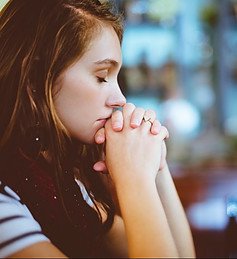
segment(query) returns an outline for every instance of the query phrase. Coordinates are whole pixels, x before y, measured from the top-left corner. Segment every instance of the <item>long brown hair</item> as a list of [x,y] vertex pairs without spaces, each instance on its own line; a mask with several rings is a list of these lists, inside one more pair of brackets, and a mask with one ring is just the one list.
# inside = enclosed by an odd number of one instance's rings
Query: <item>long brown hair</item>
[[[58,117],[54,107],[53,98],[53,85],[60,74],[86,51],[90,41],[95,33],[99,33],[100,26],[105,25],[112,26],[121,41],[123,32],[121,20],[121,16],[114,12],[112,5],[105,1],[101,2],[96,0],[10,0],[0,13],[0,149],[1,155],[6,156],[8,150],[17,145],[29,156],[33,156],[33,159],[41,154],[42,149],[48,153],[59,190],[64,168],[64,164],[73,145],[70,136]],[[89,188],[96,200],[100,201],[108,212],[110,205],[107,201],[106,194],[98,187],[99,177],[92,173],[92,164],[98,159],[100,152],[96,146],[86,146],[78,143],[77,148],[83,161],[80,172],[84,181],[89,183]],[[31,153],[24,149],[28,145],[22,144],[22,140],[29,139],[29,132],[32,128],[42,130],[46,143],[40,145],[36,151]]]

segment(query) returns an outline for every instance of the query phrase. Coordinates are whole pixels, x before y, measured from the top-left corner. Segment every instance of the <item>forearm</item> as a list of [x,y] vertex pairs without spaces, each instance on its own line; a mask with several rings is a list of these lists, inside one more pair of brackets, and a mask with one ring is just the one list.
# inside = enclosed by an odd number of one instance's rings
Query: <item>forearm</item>
[[134,182],[128,189],[125,185],[121,188],[117,188],[117,193],[123,219],[124,219],[125,228],[127,236],[129,255],[131,257],[164,257],[162,258],[171,257],[178,258],[178,255],[172,235],[169,228],[163,208],[156,189],[155,182],[142,181],[139,185],[135,180]]
[[127,258],[128,256],[127,238],[126,237],[123,219],[120,216],[116,215],[115,214],[114,222],[111,228],[104,238],[104,244],[105,248],[108,252],[109,257],[111,258],[115,257],[116,258]]
[[172,178],[169,171],[167,163],[163,170],[158,173],[156,180],[156,184],[160,199],[164,208],[167,219],[180,257],[182,258],[187,257],[195,257],[195,251],[193,243],[193,240],[190,228],[183,207],[179,198]]

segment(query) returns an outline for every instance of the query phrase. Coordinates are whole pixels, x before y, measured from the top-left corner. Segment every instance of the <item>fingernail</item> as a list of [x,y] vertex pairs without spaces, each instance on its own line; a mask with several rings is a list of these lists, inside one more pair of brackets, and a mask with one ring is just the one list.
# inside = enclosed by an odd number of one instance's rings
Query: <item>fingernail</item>
[[137,120],[135,120],[131,122],[131,126],[135,126],[136,127],[140,125],[140,122]]
[[104,142],[104,136],[100,135],[97,137],[97,141],[101,143],[102,142]]

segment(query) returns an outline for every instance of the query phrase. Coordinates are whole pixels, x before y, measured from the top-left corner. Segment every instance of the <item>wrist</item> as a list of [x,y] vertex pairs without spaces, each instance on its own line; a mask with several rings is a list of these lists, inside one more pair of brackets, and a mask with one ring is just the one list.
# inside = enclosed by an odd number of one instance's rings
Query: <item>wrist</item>
[[122,179],[116,183],[115,182],[115,187],[117,195],[119,200],[125,198],[125,199],[128,197],[137,199],[137,195],[143,193],[149,192],[153,190],[156,192],[156,184],[155,179],[152,178],[154,177],[134,177],[131,179]]

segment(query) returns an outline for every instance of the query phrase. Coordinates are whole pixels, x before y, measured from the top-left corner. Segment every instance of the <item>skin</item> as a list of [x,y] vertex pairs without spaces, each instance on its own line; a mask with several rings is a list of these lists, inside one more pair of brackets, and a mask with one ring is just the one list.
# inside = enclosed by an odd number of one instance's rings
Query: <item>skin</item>
[[[54,104],[59,117],[72,136],[86,143],[95,143],[102,144],[105,140],[104,126],[107,120],[112,116],[112,126],[115,131],[122,131],[123,123],[123,116],[120,110],[113,113],[114,108],[122,107],[126,103],[126,99],[122,93],[118,84],[117,77],[122,64],[122,58],[120,42],[114,30],[110,27],[102,27],[100,33],[94,38],[90,44],[89,49],[82,57],[64,71],[56,81],[55,88]],[[135,128],[141,125],[143,117],[151,118],[153,124],[150,131],[154,134],[158,134],[161,124],[155,119],[156,115],[151,109],[146,111],[142,108],[136,108],[132,114],[130,123],[131,127]],[[104,161],[100,161],[93,166],[96,171],[107,171]]]
[[55,107],[59,117],[72,136],[86,143],[94,143],[94,140],[96,132],[105,125],[106,120],[111,117],[114,108],[123,106],[126,102],[126,100],[120,89],[117,81],[117,77],[121,66],[121,50],[118,38],[114,30],[109,27],[103,27],[100,32],[91,43],[88,51],[77,61],[64,72],[58,79],[56,85],[56,93],[54,100]]
[[[117,35],[112,28],[104,26],[99,34],[95,36],[87,52],[58,78],[55,87],[57,93],[54,98],[55,106],[59,117],[71,135],[86,143],[105,143],[105,161],[100,161],[93,166],[96,171],[108,171],[114,183],[122,217],[116,215],[114,224],[104,239],[105,244],[115,257],[150,257],[163,258],[172,257],[176,258],[195,257],[194,247],[188,223],[173,183],[166,161],[166,149],[164,141],[168,136],[168,130],[158,122],[154,111],[137,108],[132,104],[126,102],[117,82],[117,77],[121,64],[121,49]],[[48,242],[36,244],[20,251],[10,257],[66,257],[58,249]],[[121,111],[113,111],[118,107],[123,107]]]
[[108,121],[105,126],[106,142],[106,163],[109,172],[114,182],[126,233],[127,238],[128,254],[131,258],[145,257],[166,258],[170,257],[179,258],[195,258],[195,252],[191,233],[187,219],[176,190],[166,162],[164,163],[163,168],[158,171],[162,157],[162,149],[164,145],[164,139],[169,135],[165,127],[161,127],[159,134],[155,135],[151,134],[150,130],[151,124],[147,122],[142,122],[141,126],[134,129],[130,126],[131,118],[136,108],[131,104],[126,104],[123,108],[124,125],[122,132],[115,132],[112,128],[111,123]]
[[[168,136],[168,132],[165,127],[162,127],[160,133],[156,135],[151,134],[150,130],[151,124],[148,122],[143,122],[140,127],[134,128],[130,127],[130,119],[136,107],[132,104],[128,103],[123,108],[123,119],[124,117],[123,131],[118,133],[111,130],[111,123],[108,121],[105,126],[106,136],[106,163],[115,183],[121,184],[122,187],[125,184],[134,182],[134,177],[136,180],[139,175],[138,172],[142,171],[146,178],[148,173],[144,169],[144,165],[146,165],[146,169],[153,172],[154,180],[159,169],[161,160],[161,154],[162,144],[159,143],[160,139],[164,140]],[[120,171],[125,171],[134,172],[136,175],[129,175],[127,179],[125,173],[122,178],[120,175]],[[150,169],[148,166],[150,160]],[[116,146],[116,149],[113,147]]]

